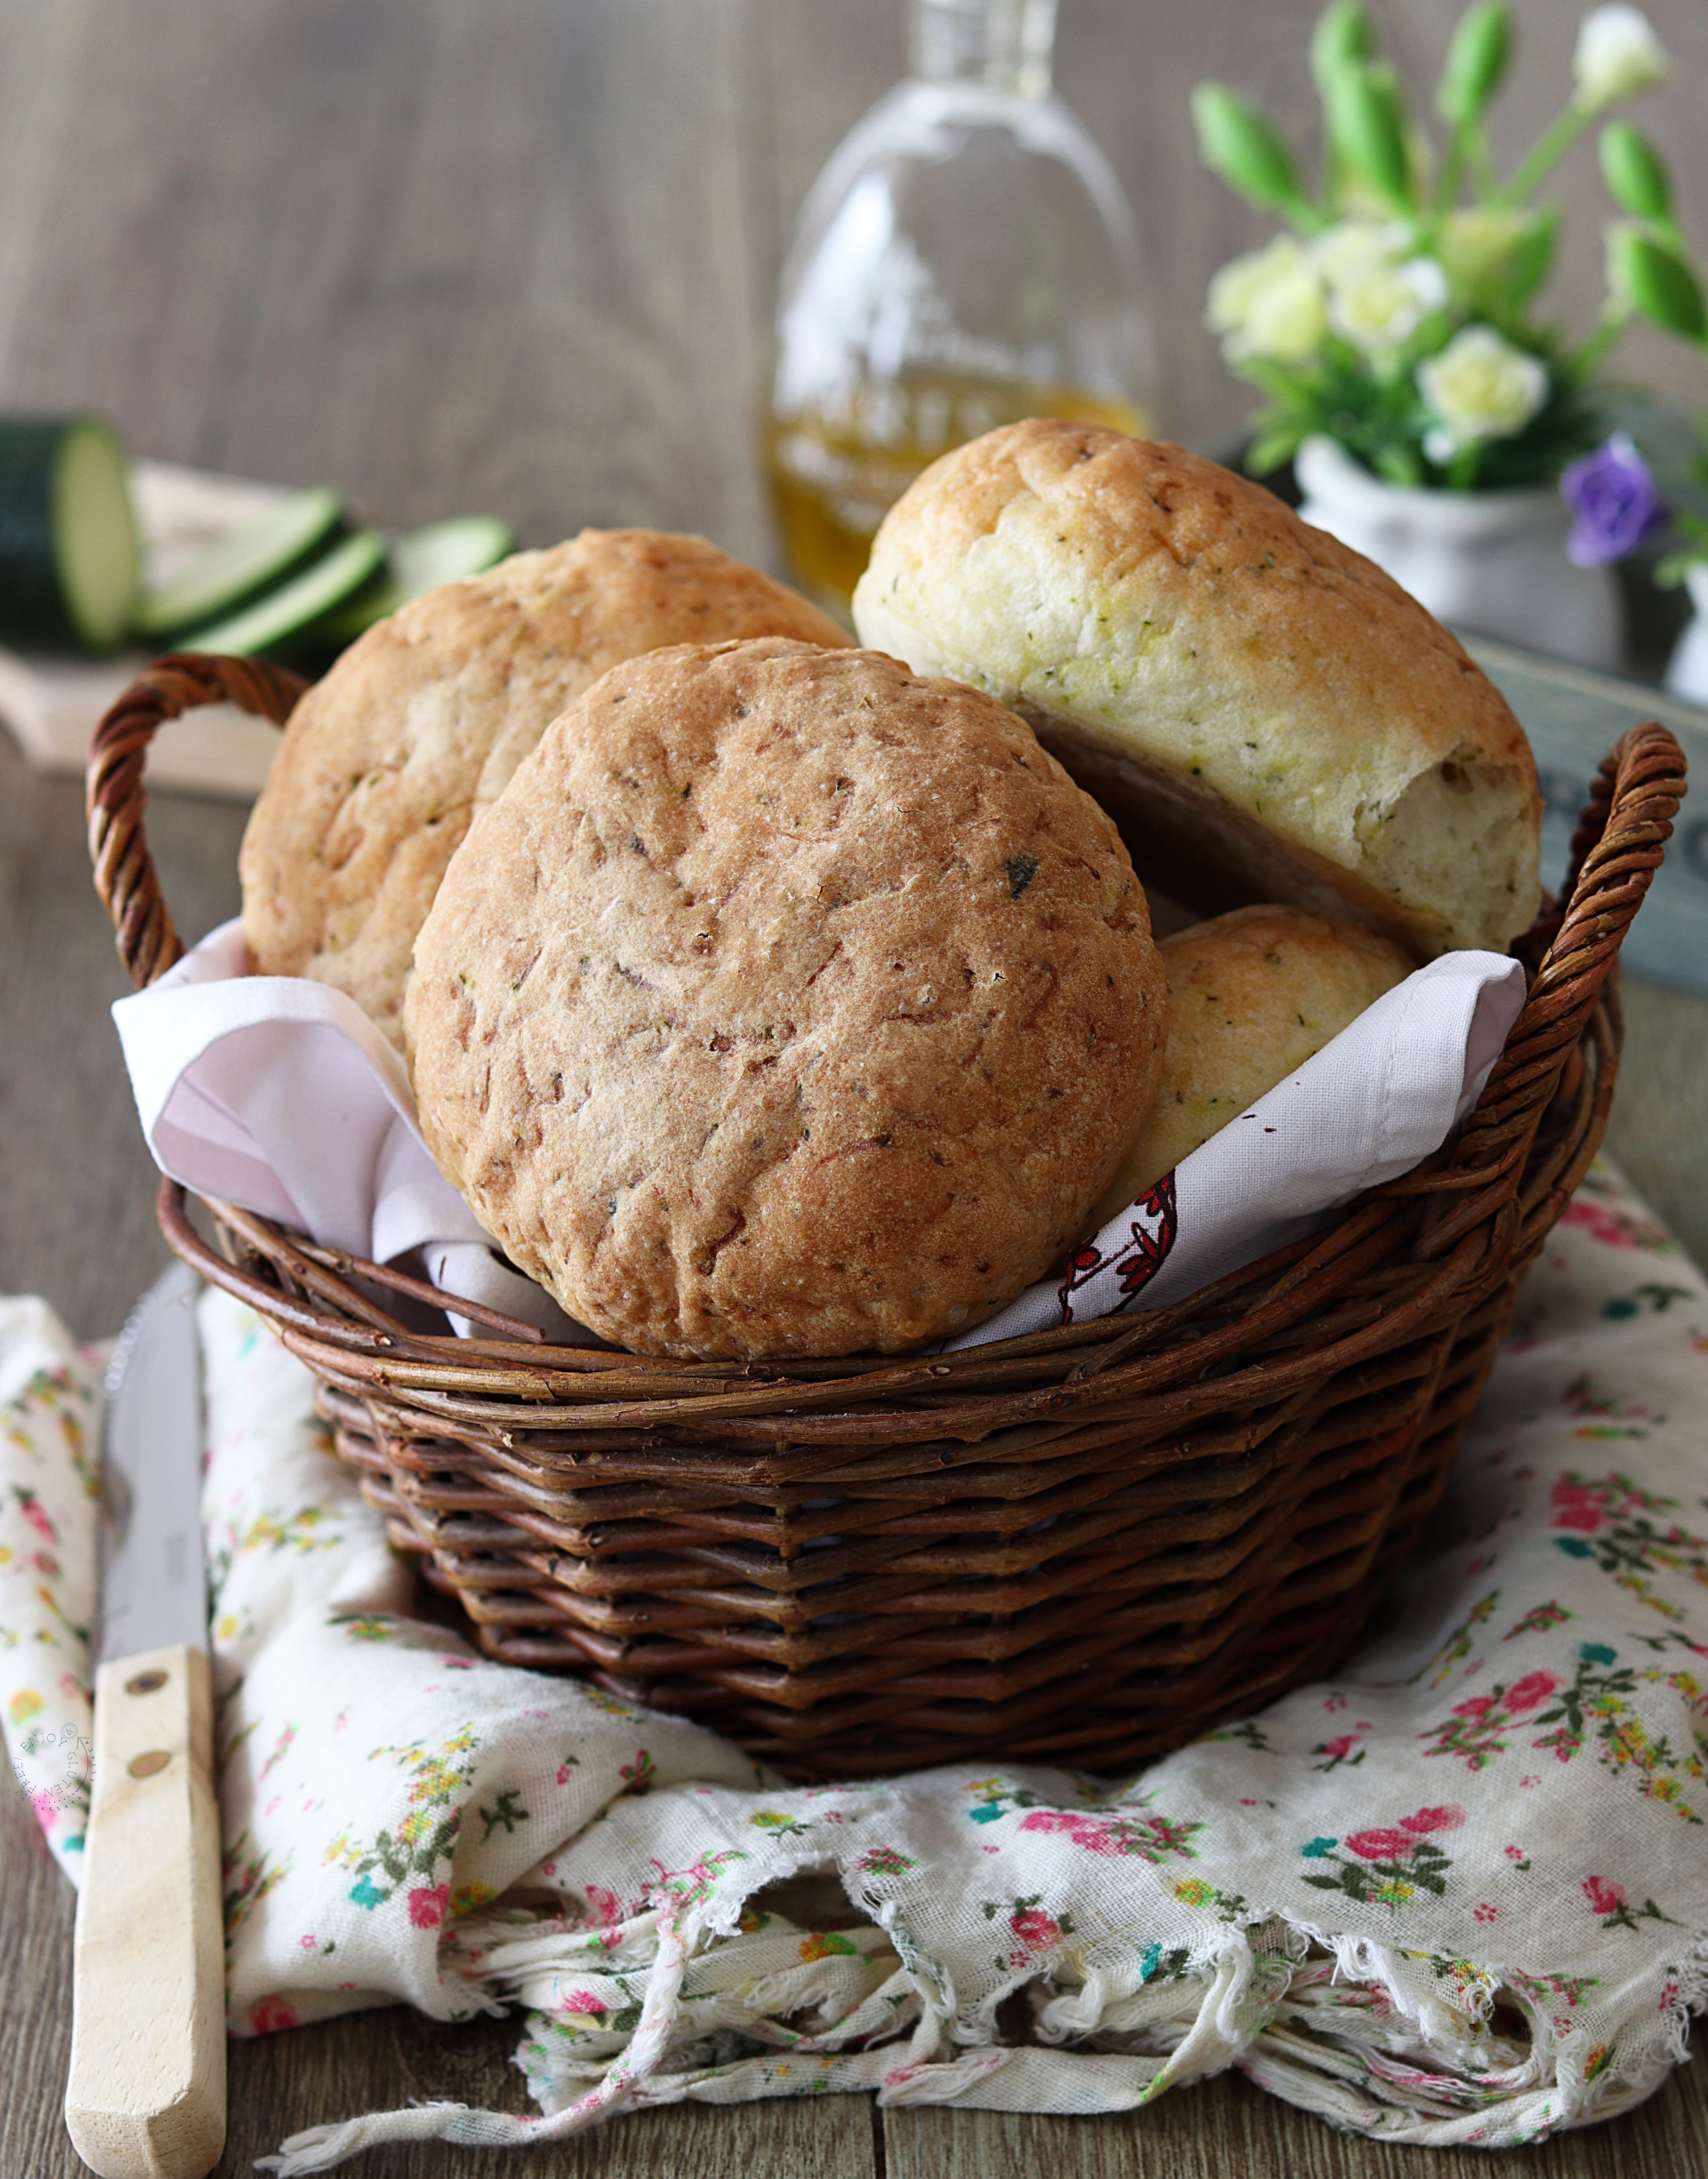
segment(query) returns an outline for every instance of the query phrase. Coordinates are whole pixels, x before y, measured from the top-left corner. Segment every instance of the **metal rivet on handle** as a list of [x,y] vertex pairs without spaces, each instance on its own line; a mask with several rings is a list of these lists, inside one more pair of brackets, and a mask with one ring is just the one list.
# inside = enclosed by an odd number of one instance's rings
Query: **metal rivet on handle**
[[125,1683],[125,1692],[133,1695],[141,1695],[155,1692],[166,1684],[168,1675],[164,1670],[151,1670],[137,1675]]
[[140,1779],[154,1775],[165,1767],[172,1759],[169,1751],[157,1749],[146,1752],[133,1759],[128,1767],[130,1775]]

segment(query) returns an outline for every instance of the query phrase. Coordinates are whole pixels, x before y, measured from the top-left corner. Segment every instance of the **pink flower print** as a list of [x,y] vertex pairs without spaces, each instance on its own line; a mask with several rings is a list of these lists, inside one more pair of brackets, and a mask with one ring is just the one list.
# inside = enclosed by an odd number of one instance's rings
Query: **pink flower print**
[[1039,1907],[1033,1907],[1010,1916],[1010,1927],[1026,1946],[1034,1950],[1048,1950],[1061,1941],[1062,1932],[1059,1924]]
[[293,2005],[283,1997],[274,1995],[260,1998],[253,2002],[248,2009],[248,2021],[253,2032],[258,2035],[265,2035],[293,2028],[298,2024],[298,2016]]
[[1491,1923],[1496,1918],[1499,1909],[1495,1905],[1488,1902],[1481,1902],[1474,1909],[1474,1918],[1482,1923]]
[[1626,1894],[1623,1887],[1611,1880],[1599,1876],[1592,1876],[1583,1881],[1582,1888],[1593,1911],[1599,1917],[1613,1914],[1626,1904]]
[[1466,1813],[1462,1808],[1450,1804],[1421,1809],[1401,1821],[1401,1828],[1406,1832],[1417,1836],[1425,1836],[1436,1832],[1457,1829],[1466,1821]]
[[1522,1776],[1519,1781],[1521,1788],[1533,1788],[1537,1786],[1541,1783],[1539,1776],[1533,1774]]
[[1358,1736],[1352,1732],[1339,1736],[1322,1745],[1319,1753],[1330,1757],[1343,1760],[1356,1746]]
[[1526,1859],[1523,1851],[1519,1845],[1510,1844],[1503,1849],[1506,1858],[1516,1862]]
[[1538,1670],[1516,1682],[1506,1695],[1506,1707],[1515,1715],[1536,1707],[1557,1690],[1559,1684],[1558,1675]]
[[57,1543],[58,1539],[53,1523],[40,1505],[34,1493],[26,1489],[20,1489],[17,1493],[20,1509],[27,1521],[44,1541],[50,1544]]
[[1641,1245],[1643,1237],[1618,1213],[1580,1196],[1569,1202],[1559,1219],[1560,1225],[1581,1227],[1595,1242],[1607,1247],[1623,1249],[1634,1248]]
[[596,1994],[585,1989],[578,1989],[571,1992],[560,2000],[560,2011],[567,2014],[601,2014],[606,2009],[604,2003]]
[[1374,1861],[1393,1860],[1412,1851],[1416,1841],[1405,1830],[1376,1828],[1349,1836],[1345,1843],[1349,1850],[1363,1859]]
[[408,1909],[412,1926],[424,1930],[437,1929],[441,1925],[448,1905],[449,1892],[447,1884],[431,1888],[420,1886],[412,1888],[408,1894]]
[[1453,1715],[1479,1721],[1495,1706],[1494,1698],[1489,1696],[1478,1696],[1464,1700],[1454,1707]]
[[1560,1481],[1555,1484],[1551,1495],[1555,1527],[1591,1534],[1599,1529],[1607,1515],[1603,1493],[1593,1488]]

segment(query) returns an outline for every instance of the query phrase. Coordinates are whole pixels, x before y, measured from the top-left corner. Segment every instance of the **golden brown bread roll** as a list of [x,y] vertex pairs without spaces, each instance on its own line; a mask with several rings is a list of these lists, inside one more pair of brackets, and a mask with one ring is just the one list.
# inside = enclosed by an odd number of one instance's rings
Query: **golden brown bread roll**
[[1156,1102],[1087,1224],[1090,1232],[1116,1215],[1187,1156],[1291,1074],[1410,972],[1413,964],[1398,945],[1358,925],[1333,921],[1298,908],[1270,905],[1241,908],[1165,940],[1159,948],[1170,989],[1169,1025]]
[[901,1349],[978,1323],[1043,1271],[1078,1233],[1153,1096],[1166,993],[1142,894],[1115,827],[1011,713],[963,685],[917,679],[887,657],[772,641],[661,650],[614,669],[552,726],[456,852],[420,934],[405,1019],[423,1128],[440,1166],[520,1267],[602,1336],[639,1352],[734,1357]]
[[1141,878],[1205,911],[1238,900],[1280,900],[1360,920],[1395,937],[1418,959],[1462,946],[1504,949],[1536,911],[1540,794],[1528,744],[1503,700],[1456,642],[1382,571],[1298,517],[1265,489],[1179,448],[1071,423],[1037,420],[1003,427],[946,455],[916,480],[885,518],[853,602],[860,638],[927,674],[951,674],[1011,705],[1122,826]]
[[697,537],[629,529],[587,532],[549,551],[519,553],[486,576],[435,589],[368,631],[298,703],[246,829],[240,857],[245,936],[259,972],[310,976],[348,992],[394,1042],[401,1043],[399,1010],[413,945],[445,869],[476,811],[495,799],[550,722],[614,664],[661,645],[773,634],[832,646],[847,643],[845,634],[806,600]]

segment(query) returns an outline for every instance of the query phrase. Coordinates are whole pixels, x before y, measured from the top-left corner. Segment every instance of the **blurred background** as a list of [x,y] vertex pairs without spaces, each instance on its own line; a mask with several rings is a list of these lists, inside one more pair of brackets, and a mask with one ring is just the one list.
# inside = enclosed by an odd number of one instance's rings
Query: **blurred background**
[[[334,485],[379,521],[404,526],[475,506],[508,518],[523,543],[548,543],[584,524],[637,523],[700,530],[737,554],[780,564],[756,452],[756,416],[780,262],[803,195],[843,132],[905,69],[901,0],[0,0],[0,407],[93,407],[112,416],[137,453],[286,483]],[[1113,164],[1142,225],[1164,431],[1200,448],[1224,443],[1253,406],[1201,323],[1213,270],[1274,230],[1200,166],[1187,105],[1192,85],[1210,76],[1256,93],[1296,141],[1314,141],[1318,115],[1305,55],[1318,0],[1060,0],[1055,82]],[[1654,0],[1647,10],[1677,63],[1673,85],[1641,103],[1640,120],[1672,162],[1687,230],[1708,236],[1708,10],[1700,0]],[[1535,136],[1569,86],[1577,0],[1517,0],[1518,59],[1492,117],[1497,155],[1508,159]],[[1566,207],[1566,247],[1549,300],[1569,324],[1588,327],[1602,294],[1598,237],[1608,208],[1587,136],[1546,192]],[[1419,90],[1436,80],[1456,11],[1426,0],[1372,0],[1384,49]],[[1640,327],[1619,351],[1617,371],[1699,406],[1702,366],[1688,350]]]

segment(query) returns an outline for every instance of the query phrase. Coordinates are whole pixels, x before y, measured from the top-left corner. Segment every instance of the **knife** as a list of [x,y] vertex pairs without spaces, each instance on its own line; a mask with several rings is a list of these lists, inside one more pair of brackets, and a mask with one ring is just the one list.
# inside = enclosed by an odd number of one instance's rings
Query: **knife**
[[64,2116],[76,2151],[102,2179],[201,2179],[219,2159],[225,2137],[225,2038],[219,1821],[212,1780],[213,1724],[200,1507],[202,1432],[195,1273],[174,1264],[139,1303],[117,1347],[108,1382],[93,1792],[75,1927],[72,2046]]

